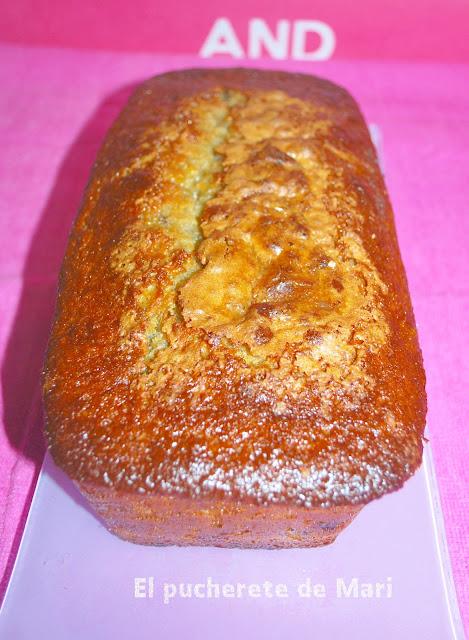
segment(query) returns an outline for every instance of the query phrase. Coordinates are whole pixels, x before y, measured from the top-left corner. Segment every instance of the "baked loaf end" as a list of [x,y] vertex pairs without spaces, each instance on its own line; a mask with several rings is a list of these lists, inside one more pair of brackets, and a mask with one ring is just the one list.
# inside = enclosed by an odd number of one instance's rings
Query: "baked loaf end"
[[420,464],[426,406],[424,372],[408,290],[396,238],[392,212],[370,137],[358,108],[347,92],[330,82],[306,75],[238,69],[181,71],[155,77],[139,87],[110,131],[99,154],[68,247],[61,274],[58,304],[45,368],[44,387],[48,439],[54,458],[89,498],[112,531],[137,542],[255,546],[305,546],[329,543],[365,503],[400,487]]

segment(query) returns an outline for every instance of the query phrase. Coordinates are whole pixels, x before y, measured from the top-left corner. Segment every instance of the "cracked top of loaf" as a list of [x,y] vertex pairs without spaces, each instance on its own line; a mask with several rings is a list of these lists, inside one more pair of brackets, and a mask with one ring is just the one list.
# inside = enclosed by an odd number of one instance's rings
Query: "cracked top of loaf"
[[127,492],[222,496],[263,503],[287,502],[307,506],[361,504],[401,486],[420,464],[426,405],[423,368],[405,276],[396,239],[392,212],[369,133],[357,106],[346,91],[330,82],[306,75],[238,69],[181,71],[158,76],[140,85],[109,132],[96,161],[80,214],[74,225],[61,274],[56,317],[43,376],[48,438],[55,461],[77,482],[91,482]]

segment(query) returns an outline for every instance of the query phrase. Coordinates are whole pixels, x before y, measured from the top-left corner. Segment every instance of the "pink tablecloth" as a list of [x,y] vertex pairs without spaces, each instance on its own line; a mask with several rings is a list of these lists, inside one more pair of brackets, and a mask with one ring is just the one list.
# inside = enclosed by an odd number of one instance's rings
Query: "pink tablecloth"
[[[11,569],[43,452],[39,412],[38,379],[55,293],[56,278],[67,235],[99,141],[136,81],[160,71],[201,64],[196,58],[14,47],[5,45],[0,48],[0,286],[1,409],[4,428],[0,431],[0,570],[5,572],[2,591]],[[429,401],[428,432],[433,447],[456,586],[466,627],[469,623],[468,539],[469,507],[468,381],[469,361],[469,179],[469,65],[415,64],[361,61],[315,64],[282,62],[275,66],[321,74],[348,87],[361,104],[368,121],[378,123],[383,133],[386,177],[395,212],[402,253],[406,264],[427,372]]]

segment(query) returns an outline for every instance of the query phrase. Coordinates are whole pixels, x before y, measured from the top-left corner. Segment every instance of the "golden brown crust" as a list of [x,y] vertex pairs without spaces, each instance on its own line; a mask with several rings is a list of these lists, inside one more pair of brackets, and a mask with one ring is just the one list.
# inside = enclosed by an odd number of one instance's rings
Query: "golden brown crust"
[[200,498],[196,500],[186,496],[154,494],[131,494],[88,483],[80,483],[79,488],[112,533],[133,543],[149,545],[212,546],[250,548],[285,548],[322,546],[333,543],[338,534],[352,522],[361,509],[362,505],[350,505],[325,508],[318,507],[306,509],[284,504],[259,505],[238,501],[228,501],[223,498]]
[[48,438],[55,459],[75,481],[132,494],[193,496],[264,504],[281,503],[310,507],[361,504],[401,486],[420,464],[426,405],[422,361],[390,206],[371,141],[356,104],[344,90],[324,80],[297,74],[236,69],[180,71],[152,78],[138,89],[103,143],[62,268],[57,314],[49,347],[44,383]]

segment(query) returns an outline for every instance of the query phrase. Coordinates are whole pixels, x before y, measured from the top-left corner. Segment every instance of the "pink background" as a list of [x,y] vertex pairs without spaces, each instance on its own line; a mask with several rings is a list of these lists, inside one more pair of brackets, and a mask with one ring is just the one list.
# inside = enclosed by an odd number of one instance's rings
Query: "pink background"
[[81,0],[75,3],[68,0],[15,0],[4,4],[0,16],[0,40],[17,43],[133,51],[149,51],[197,54],[215,19],[219,17],[229,18],[241,40],[245,43],[248,19],[255,17],[264,18],[272,30],[280,19],[296,20],[303,19],[324,21],[333,28],[337,39],[335,58],[359,58],[417,60],[458,61],[469,61],[469,3],[465,0],[314,0],[200,0]]
[[469,3],[459,1],[443,3],[415,1],[407,14],[399,2],[370,3],[366,12],[335,1],[315,3],[312,9],[297,0],[288,2],[288,15],[279,2],[251,2],[248,9],[234,2],[207,3],[206,14],[191,15],[188,2],[160,4],[150,1],[99,3],[84,0],[80,3],[38,0],[32,5],[24,0],[2,7],[0,18],[0,299],[1,414],[4,428],[0,430],[0,572],[4,572],[2,591],[11,570],[43,452],[42,437],[35,426],[39,409],[38,379],[55,295],[57,274],[69,230],[95,154],[104,133],[137,81],[164,70],[204,64],[233,64],[228,58],[202,62],[196,55],[215,17],[228,15],[241,33],[248,18],[268,15],[273,25],[277,18],[323,19],[335,29],[338,47],[332,59],[324,63],[241,61],[247,64],[316,73],[340,82],[356,96],[368,121],[377,123],[383,132],[386,179],[395,211],[401,248],[408,275],[427,372],[429,402],[428,433],[434,453],[455,580],[466,628],[469,622],[469,537],[468,446],[469,264],[468,168],[469,164],[469,40],[463,32],[469,23]]

